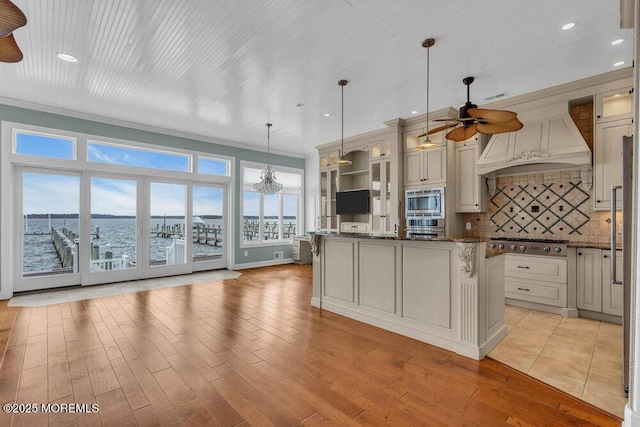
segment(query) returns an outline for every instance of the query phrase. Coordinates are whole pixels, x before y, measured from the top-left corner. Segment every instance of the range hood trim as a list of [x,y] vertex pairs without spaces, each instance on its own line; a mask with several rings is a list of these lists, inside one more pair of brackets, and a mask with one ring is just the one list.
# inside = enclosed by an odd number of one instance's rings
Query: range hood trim
[[[496,173],[500,175],[515,174],[524,172],[535,173],[563,168],[580,169],[592,168],[592,153],[569,114],[565,112],[547,113],[543,115],[537,115],[537,119],[523,120],[524,127],[521,131],[493,135],[477,162],[477,174],[484,175]],[[525,147],[518,151],[518,147]]]

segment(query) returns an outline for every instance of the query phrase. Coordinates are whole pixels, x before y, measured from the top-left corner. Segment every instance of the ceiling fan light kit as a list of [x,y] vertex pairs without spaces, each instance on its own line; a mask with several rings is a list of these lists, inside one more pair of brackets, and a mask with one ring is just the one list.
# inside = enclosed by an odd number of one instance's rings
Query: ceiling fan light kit
[[26,15],[14,4],[8,0],[0,0],[0,62],[13,63],[19,62],[23,59],[23,55],[16,42],[12,33],[17,29],[27,24]]

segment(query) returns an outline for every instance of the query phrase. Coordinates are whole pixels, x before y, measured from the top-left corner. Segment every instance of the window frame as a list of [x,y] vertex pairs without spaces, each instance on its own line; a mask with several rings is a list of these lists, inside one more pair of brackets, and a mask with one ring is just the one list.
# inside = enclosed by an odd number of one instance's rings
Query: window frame
[[245,191],[244,172],[245,168],[258,169],[262,169],[266,164],[247,161],[241,161],[239,169],[239,185],[241,192],[239,199],[239,207],[238,224],[240,224],[239,231],[239,247],[244,248],[278,246],[293,244],[293,235],[288,238],[283,238],[283,194],[293,195],[297,197],[296,210],[296,234],[301,233],[301,224],[304,217],[304,208],[303,204],[304,196],[304,169],[281,166],[272,164],[276,173],[281,172],[283,173],[296,174],[300,176],[300,188],[296,191],[284,189],[278,193],[278,201],[279,207],[278,211],[279,233],[280,239],[264,240],[264,194],[259,193],[259,235],[260,239],[251,241],[244,240],[242,225],[244,222],[244,197]]

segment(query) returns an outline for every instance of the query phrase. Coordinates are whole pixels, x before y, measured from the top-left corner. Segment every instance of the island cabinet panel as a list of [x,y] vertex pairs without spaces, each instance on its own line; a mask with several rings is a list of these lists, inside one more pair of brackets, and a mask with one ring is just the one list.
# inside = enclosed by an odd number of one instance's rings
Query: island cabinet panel
[[374,244],[362,243],[358,247],[359,265],[359,305],[383,311],[392,314],[396,314],[396,292],[397,288],[396,277],[396,257],[397,245]]
[[446,249],[438,249],[430,247],[416,247],[405,245],[403,249],[402,275],[403,279],[403,293],[402,316],[408,318],[428,324],[451,329],[451,251]]
[[486,313],[487,329],[492,333],[498,328],[502,326],[504,317],[504,291],[505,287],[504,270],[504,256],[496,256],[486,260],[485,275],[485,282],[488,284],[486,292],[486,303],[487,309]]
[[323,274],[325,278],[324,288],[325,296],[334,298],[349,302],[354,302],[354,287],[355,283],[354,270],[355,263],[354,255],[356,240],[347,241],[341,240],[327,240],[324,245],[324,257]]

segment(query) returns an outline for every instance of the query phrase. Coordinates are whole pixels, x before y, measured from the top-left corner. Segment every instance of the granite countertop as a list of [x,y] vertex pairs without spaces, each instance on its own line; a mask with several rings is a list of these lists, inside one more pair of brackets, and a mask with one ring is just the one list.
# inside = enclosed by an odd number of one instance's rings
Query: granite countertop
[[[589,242],[570,242],[567,247],[586,248],[603,249],[607,250],[611,250],[611,245],[609,242],[605,243]],[[616,249],[621,250],[623,249],[619,241],[618,240],[619,244],[616,245]]]
[[336,237],[381,240],[415,241],[438,241],[460,243],[474,243],[485,242],[487,239],[469,237],[425,238],[413,238],[390,236],[379,236],[367,234],[349,233],[340,234],[338,233],[333,233],[315,232],[314,234],[321,236]]

